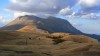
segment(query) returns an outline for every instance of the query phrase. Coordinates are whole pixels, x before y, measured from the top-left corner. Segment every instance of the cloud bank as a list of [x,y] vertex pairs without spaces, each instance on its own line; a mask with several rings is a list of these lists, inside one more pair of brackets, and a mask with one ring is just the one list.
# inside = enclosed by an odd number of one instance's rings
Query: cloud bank
[[[62,15],[68,18],[90,18],[95,19],[100,17],[99,13],[100,15],[100,6],[99,2],[100,4],[100,0],[10,0],[11,4],[7,9],[14,11],[23,12],[27,13],[30,14],[28,13],[40,15],[42,14],[47,15]],[[76,9],[73,9],[74,8]],[[78,8],[80,9],[77,9]]]
[[100,0],[80,0],[78,3],[78,5],[80,8],[76,14],[73,16],[82,17],[80,18],[85,18],[96,19],[100,18],[100,3],[99,5],[100,1]]
[[53,15],[61,13],[59,14],[65,14],[69,13],[70,9],[79,1],[77,0],[9,0],[11,1],[11,5],[6,9],[9,9],[15,11],[25,12],[30,13],[34,13],[38,14],[36,13],[41,14],[41,13],[44,14],[48,14]]

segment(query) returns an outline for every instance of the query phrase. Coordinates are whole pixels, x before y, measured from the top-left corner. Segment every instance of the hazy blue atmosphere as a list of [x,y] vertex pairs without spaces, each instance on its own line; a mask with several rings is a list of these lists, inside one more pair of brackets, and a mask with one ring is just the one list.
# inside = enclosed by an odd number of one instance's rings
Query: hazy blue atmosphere
[[100,1],[100,0],[1,0],[0,3],[0,27],[4,26],[5,25],[16,18],[17,17],[23,15],[35,15],[41,17],[54,16],[62,18],[67,20],[75,27],[85,33],[96,34],[100,34],[100,3],[99,5]]

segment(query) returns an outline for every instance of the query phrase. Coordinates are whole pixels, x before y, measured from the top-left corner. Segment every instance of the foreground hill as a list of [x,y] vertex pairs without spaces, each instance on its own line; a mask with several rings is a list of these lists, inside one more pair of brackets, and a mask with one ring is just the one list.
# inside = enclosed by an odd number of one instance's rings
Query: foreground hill
[[81,35],[75,35],[67,33],[51,33],[53,34],[45,33],[46,34],[42,33],[33,33],[27,32],[11,31],[0,31],[0,56],[76,56],[74,55],[79,56],[90,56],[91,53],[94,56],[99,56],[100,54],[100,43],[95,39]]
[[36,32],[40,33],[38,32],[43,33],[48,33],[63,32],[67,33],[78,34],[88,36],[99,40],[100,42],[100,36],[98,35],[91,34],[87,34],[83,33],[75,28],[66,20],[54,17],[50,16],[51,17],[45,18],[46,19],[41,18],[31,15],[24,15],[26,16],[21,16],[17,18],[16,19],[5,26],[1,28],[0,29],[1,30],[15,30],[23,32]]
[[[30,32],[19,32],[19,31],[0,31],[0,42],[1,44],[5,44],[5,43],[8,44],[8,43],[13,43],[8,41],[16,40],[17,41],[17,38],[19,40],[20,38],[21,40],[24,39],[25,40],[27,39],[27,40],[33,40],[36,41],[35,44],[38,44],[40,42],[43,42],[39,40],[49,41],[47,39],[52,40],[51,42],[52,42],[52,44],[56,43],[58,44],[66,41],[73,41],[73,42],[77,42],[77,43],[98,43],[98,40],[85,36],[82,35],[73,35],[73,34],[69,34],[69,33],[52,33],[52,34],[49,34],[49,33],[30,33]],[[44,42],[43,44],[47,43],[47,42]],[[30,43],[34,43],[34,42],[30,42]],[[36,41],[36,38],[38,41]],[[57,42],[57,41],[59,41]],[[53,42],[55,42],[53,43]],[[49,42],[50,42],[50,41]],[[13,42],[14,43],[14,42]],[[16,43],[15,43],[16,44]]]

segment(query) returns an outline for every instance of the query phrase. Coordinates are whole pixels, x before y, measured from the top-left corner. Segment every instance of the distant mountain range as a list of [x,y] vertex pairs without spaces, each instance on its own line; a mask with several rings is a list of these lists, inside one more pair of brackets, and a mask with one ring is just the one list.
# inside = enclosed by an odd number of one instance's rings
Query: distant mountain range
[[82,32],[78,30],[74,27],[66,20],[54,17],[50,16],[47,18],[41,18],[36,16],[30,15],[24,15],[26,16],[21,16],[17,18],[16,19],[5,26],[1,28],[0,29],[1,30],[13,30],[25,32],[33,32],[46,33],[50,33],[61,32],[75,34],[88,36],[99,40],[100,42],[100,36],[98,35],[92,34],[88,34],[82,33]]

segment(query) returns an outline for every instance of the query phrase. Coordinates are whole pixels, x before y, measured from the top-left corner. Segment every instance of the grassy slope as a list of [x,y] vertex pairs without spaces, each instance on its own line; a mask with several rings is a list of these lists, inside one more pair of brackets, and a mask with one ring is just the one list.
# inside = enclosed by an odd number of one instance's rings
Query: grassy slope
[[[74,56],[76,55],[79,56],[77,55],[81,53],[85,56],[89,54],[87,53],[91,53],[93,54],[94,52],[94,55],[99,55],[100,51],[97,50],[100,50],[100,44],[95,44],[95,45],[91,43],[83,43],[85,42],[81,43],[72,41],[65,41],[61,43],[55,45],[53,44],[54,42],[52,38],[47,38],[46,36],[50,35],[48,34],[32,33],[26,32],[10,31],[0,31],[0,56],[62,56],[60,55],[64,56],[69,55],[67,56],[73,55],[71,56],[75,55]],[[26,43],[26,38],[28,42],[27,41],[27,46]],[[66,37],[62,38],[63,39]],[[70,53],[72,54],[69,54]]]

